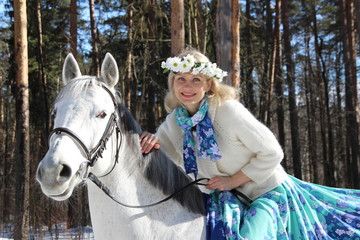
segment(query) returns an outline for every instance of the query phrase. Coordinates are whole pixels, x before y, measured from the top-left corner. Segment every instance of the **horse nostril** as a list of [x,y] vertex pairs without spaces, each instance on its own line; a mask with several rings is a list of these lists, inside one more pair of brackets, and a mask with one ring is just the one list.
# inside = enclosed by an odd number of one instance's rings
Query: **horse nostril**
[[60,172],[60,177],[62,177],[69,178],[71,175],[71,168],[68,166],[63,164],[62,167],[61,171]]

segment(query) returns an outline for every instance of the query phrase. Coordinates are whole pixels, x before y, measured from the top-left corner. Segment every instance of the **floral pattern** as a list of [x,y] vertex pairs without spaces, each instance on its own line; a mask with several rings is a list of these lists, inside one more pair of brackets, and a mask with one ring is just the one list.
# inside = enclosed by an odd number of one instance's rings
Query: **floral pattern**
[[207,239],[219,240],[222,239],[238,239],[259,240],[276,239],[280,240],[289,239],[319,239],[328,240],[332,239],[341,240],[360,240],[360,190],[333,188],[305,182],[290,176],[283,184],[255,200],[251,205],[247,206],[240,202],[232,193],[227,191],[221,192],[216,190],[211,192],[206,198],[207,206]]
[[195,149],[195,141],[192,132],[192,128],[196,125],[196,134],[198,145],[197,153],[199,158],[206,159],[209,155],[210,160],[214,161],[220,159],[221,155],[215,138],[212,122],[208,115],[208,106],[206,95],[200,106],[198,112],[191,117],[185,107],[181,106],[175,110],[176,121],[182,130],[184,135],[183,138],[183,152],[184,166],[187,173],[194,173],[196,179],[198,171],[196,162]]

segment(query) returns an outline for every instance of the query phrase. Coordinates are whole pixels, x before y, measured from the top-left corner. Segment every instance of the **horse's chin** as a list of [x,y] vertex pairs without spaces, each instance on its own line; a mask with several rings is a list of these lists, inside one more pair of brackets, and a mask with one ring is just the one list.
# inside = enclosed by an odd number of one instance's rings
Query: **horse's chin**
[[66,191],[61,194],[57,195],[46,195],[49,197],[53,199],[53,200],[60,201],[64,201],[66,200],[71,196],[74,189],[73,188],[71,189],[67,188],[69,189],[64,190]]
[[79,179],[77,175],[74,175],[70,181],[66,185],[68,186],[58,186],[59,191],[57,192],[59,193],[54,192],[54,189],[51,190],[51,192],[46,191],[46,189],[44,189],[44,186],[41,186],[44,194],[56,201],[64,201],[71,197],[72,194],[76,186],[79,182]]

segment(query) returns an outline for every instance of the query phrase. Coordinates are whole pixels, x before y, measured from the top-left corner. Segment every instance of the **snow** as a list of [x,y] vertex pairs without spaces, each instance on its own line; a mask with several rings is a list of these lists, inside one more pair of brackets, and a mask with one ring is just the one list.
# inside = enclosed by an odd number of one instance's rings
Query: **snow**
[[[29,239],[45,239],[43,240],[52,239],[58,239],[65,240],[69,239],[88,240],[93,240],[94,238],[93,232],[91,227],[89,226],[84,227],[80,227],[69,229],[66,228],[66,223],[60,222],[61,223],[54,224],[51,231],[48,230],[48,227],[44,226],[40,229],[36,229],[30,228],[29,231]],[[0,240],[8,240],[13,239],[12,234],[13,236],[13,226],[9,224],[0,225]]]

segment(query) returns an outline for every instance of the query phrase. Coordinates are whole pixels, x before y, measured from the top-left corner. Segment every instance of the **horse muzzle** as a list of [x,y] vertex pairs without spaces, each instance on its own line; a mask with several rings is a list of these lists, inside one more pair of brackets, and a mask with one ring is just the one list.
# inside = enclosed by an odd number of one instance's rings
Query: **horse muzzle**
[[[49,150],[45,157],[43,158],[38,167],[36,174],[36,178],[39,183],[44,194],[53,199],[59,201],[65,200],[70,197],[73,191],[77,184],[78,184],[86,178],[88,174],[88,167],[87,161],[80,163],[80,165],[73,161],[73,162],[66,161],[63,159],[69,159],[70,156],[65,156],[56,154],[56,152]],[[74,159],[78,158],[75,153]]]

